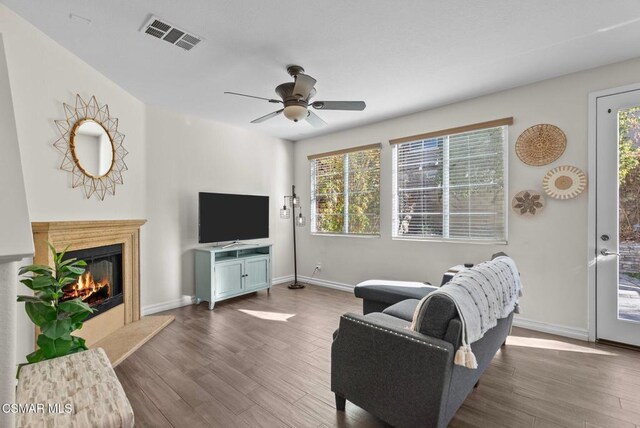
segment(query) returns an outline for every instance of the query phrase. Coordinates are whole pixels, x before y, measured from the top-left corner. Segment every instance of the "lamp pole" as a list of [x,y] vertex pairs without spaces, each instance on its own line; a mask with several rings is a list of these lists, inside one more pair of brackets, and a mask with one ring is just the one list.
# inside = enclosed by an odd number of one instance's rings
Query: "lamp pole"
[[295,192],[295,185],[292,185],[292,194],[291,198],[292,204],[292,214],[293,240],[293,247],[294,269],[294,282],[287,287],[293,289],[297,289],[304,288],[303,284],[298,283],[297,274],[297,260],[296,237],[296,214],[295,210],[296,206],[297,196]]

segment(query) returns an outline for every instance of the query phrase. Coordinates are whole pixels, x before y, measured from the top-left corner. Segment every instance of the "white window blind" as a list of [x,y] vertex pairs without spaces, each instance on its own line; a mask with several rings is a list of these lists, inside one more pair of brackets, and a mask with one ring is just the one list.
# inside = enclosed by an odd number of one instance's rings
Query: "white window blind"
[[485,241],[506,242],[506,225],[505,190],[507,125],[395,144],[393,151],[394,179],[393,236],[420,239]]
[[316,233],[366,235],[378,235],[380,223],[380,145],[374,145],[362,150],[347,151],[324,155],[317,155],[310,157],[311,169],[311,232]]

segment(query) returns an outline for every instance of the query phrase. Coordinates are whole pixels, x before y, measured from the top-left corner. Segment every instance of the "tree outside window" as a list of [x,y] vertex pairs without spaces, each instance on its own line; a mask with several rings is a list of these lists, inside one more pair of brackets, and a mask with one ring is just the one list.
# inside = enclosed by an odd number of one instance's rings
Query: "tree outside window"
[[380,228],[380,147],[363,150],[355,150],[311,159],[311,192],[312,198],[311,227],[312,233],[367,235],[378,235]]

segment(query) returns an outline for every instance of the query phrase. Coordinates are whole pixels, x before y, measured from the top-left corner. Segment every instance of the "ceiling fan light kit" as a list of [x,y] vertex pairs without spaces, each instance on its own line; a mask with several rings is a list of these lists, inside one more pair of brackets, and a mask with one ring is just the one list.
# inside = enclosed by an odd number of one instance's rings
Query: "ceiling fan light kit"
[[297,122],[306,118],[308,115],[307,107],[302,105],[294,104],[285,107],[283,111],[285,117],[290,120]]
[[228,94],[264,100],[273,103],[279,103],[283,104],[283,108],[251,121],[251,123],[260,123],[277,116],[283,113],[286,118],[294,122],[298,122],[304,119],[311,125],[315,127],[322,127],[327,123],[314,113],[309,110],[309,106],[319,110],[363,111],[366,107],[365,101],[318,101],[310,102],[310,99],[316,95],[315,85],[317,81],[311,76],[304,74],[304,69],[297,65],[291,65],[287,67],[287,72],[294,78],[294,82],[286,82],[281,84],[276,87],[275,92],[282,100],[266,98],[234,92],[224,92]]

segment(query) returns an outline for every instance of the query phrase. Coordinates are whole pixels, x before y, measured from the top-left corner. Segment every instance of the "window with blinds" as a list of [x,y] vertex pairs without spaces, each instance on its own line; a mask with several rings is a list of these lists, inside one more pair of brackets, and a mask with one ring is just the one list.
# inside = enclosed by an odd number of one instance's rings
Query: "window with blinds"
[[313,233],[364,235],[378,235],[380,227],[380,145],[374,145],[332,153],[310,156],[311,170],[311,229]]
[[393,218],[393,236],[405,238],[447,240],[506,242],[506,218],[505,195],[507,126],[496,126],[487,128],[393,144],[393,182],[394,195]]

